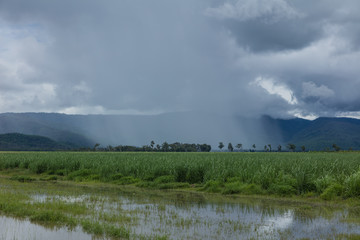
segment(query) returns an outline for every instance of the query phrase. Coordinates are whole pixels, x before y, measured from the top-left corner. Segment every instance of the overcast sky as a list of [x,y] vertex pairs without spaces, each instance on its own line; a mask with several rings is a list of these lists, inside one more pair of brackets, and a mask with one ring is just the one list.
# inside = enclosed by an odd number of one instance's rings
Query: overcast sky
[[315,1],[293,0],[136,0],[64,0],[60,1],[38,0],[0,0],[0,112],[58,112],[74,114],[153,114],[182,111],[199,111],[250,116],[268,114],[274,117],[360,116],[360,0],[319,0]]

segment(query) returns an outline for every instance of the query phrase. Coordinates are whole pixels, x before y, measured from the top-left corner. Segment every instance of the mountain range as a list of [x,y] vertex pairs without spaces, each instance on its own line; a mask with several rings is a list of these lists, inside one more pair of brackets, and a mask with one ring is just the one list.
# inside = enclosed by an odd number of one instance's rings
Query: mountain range
[[66,150],[70,150],[75,148],[75,146],[70,144],[66,144],[57,142],[49,138],[41,136],[32,135],[28,135],[17,133],[9,133],[5,134],[0,134],[0,151],[43,151]]
[[256,118],[249,118],[202,113],[184,112],[147,116],[131,115],[70,115],[54,113],[6,113],[0,114],[0,134],[11,133],[19,133],[46,137],[62,145],[73,148],[88,147],[93,147],[95,143],[99,143],[103,146],[112,145],[128,145],[139,146],[146,145],[153,141],[158,144],[165,142],[207,143],[212,145],[212,149],[216,149],[220,141],[224,143],[226,147],[229,141],[234,145],[241,143],[244,149],[249,149],[256,143],[256,150],[263,150],[265,145],[271,144],[273,149],[277,149],[278,144],[282,145],[284,150],[287,144],[291,143],[296,145],[299,151],[301,146],[305,146],[307,150],[320,150],[331,149],[334,143],[342,149],[360,149],[360,120],[348,118],[319,118],[313,121],[298,118],[290,119],[277,119],[267,116]]

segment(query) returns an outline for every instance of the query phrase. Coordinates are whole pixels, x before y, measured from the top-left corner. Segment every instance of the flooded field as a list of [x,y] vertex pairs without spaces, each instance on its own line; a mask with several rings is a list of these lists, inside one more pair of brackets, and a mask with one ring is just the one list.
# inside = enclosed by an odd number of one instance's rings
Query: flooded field
[[91,187],[43,183],[14,183],[2,180],[0,187],[2,195],[6,194],[19,195],[21,200],[19,207],[34,208],[36,213],[37,209],[52,209],[55,216],[60,211],[73,219],[71,224],[54,221],[50,224],[44,219],[35,217],[31,215],[15,218],[11,212],[0,217],[0,239],[147,239],[350,239],[360,235],[360,210],[356,206],[348,209],[328,207],[323,205],[285,202],[280,202],[272,200],[229,197],[199,193],[192,193],[168,191],[155,191],[126,188]]
[[31,240],[38,239],[43,239],[60,240],[67,239],[88,240],[92,239],[90,234],[85,234],[80,228],[71,230],[61,227],[60,228],[54,227],[45,227],[32,223],[28,220],[21,220],[8,217],[0,216],[0,239],[2,240],[27,239]]

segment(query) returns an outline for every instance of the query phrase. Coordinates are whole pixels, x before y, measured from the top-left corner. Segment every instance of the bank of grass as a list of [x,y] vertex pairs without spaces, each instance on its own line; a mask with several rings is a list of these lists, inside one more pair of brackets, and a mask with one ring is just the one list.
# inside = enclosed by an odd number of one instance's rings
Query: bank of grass
[[[15,152],[0,154],[0,172],[13,172],[11,179],[22,182],[28,182],[36,180],[51,181],[101,182],[119,185],[135,185],[139,187],[156,189],[193,188],[203,191],[223,194],[262,195],[272,195],[285,197],[298,196],[316,197],[325,200],[332,200],[354,198],[360,198],[360,153],[356,152],[324,153],[197,153],[104,153],[92,152],[88,153],[80,152]],[[28,175],[21,175],[22,172],[28,172]]]

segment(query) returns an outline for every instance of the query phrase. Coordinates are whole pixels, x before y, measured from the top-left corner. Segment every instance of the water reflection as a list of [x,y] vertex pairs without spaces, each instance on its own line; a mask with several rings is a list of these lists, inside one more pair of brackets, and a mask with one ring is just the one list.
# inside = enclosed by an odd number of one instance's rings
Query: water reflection
[[[131,219],[114,223],[130,230],[132,239],[149,239],[165,235],[172,239],[304,239],[331,239],[340,234],[360,234],[360,224],[346,221],[350,215],[353,219],[360,216],[353,211],[337,210],[321,207],[300,207],[295,204],[280,204],[266,200],[238,199],[225,198],[218,200],[209,200],[202,194],[151,192],[142,193],[138,192],[103,191],[97,192],[88,190],[70,194],[64,190],[65,194],[50,195],[45,192],[33,195],[31,202],[45,203],[55,201],[67,204],[82,204],[88,207],[90,212],[86,217],[96,221],[106,223],[100,216],[105,213]],[[0,217],[1,232],[0,239],[91,239],[90,235],[84,234],[79,227],[72,232],[62,228],[56,229],[48,229],[32,224],[28,221],[20,221],[4,217]]]
[[359,225],[345,222],[346,216],[346,210],[339,211],[320,208],[301,209],[296,206],[280,206],[264,201],[258,201],[231,203],[212,203],[201,198],[200,201],[183,201],[184,197],[180,195],[171,201],[162,199],[149,199],[145,202],[143,197],[140,202],[134,197],[129,198],[124,201],[121,206],[122,210],[138,217],[138,224],[132,228],[134,232],[144,234],[150,234],[156,231],[166,235],[173,239],[248,239],[252,238],[261,239],[300,239],[304,238],[313,239],[327,239],[340,234],[360,234],[360,229]]
[[47,228],[34,224],[27,220],[19,220],[7,217],[0,216],[0,240],[12,240],[16,239],[27,240],[41,239],[46,240],[66,240],[64,239],[73,240],[92,240],[91,235],[83,233],[79,228],[69,231],[65,228]]

